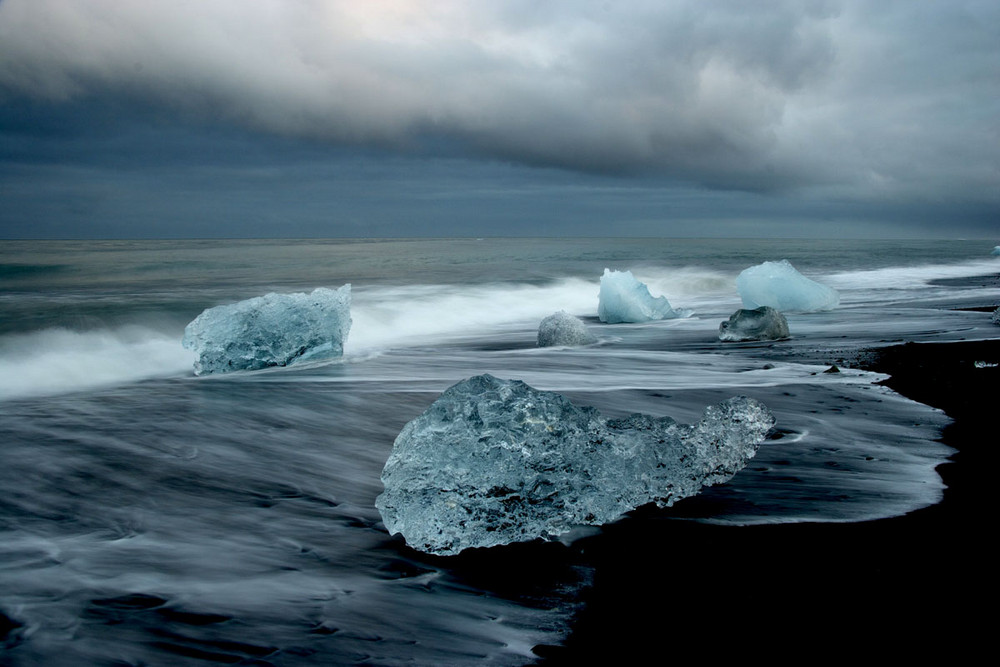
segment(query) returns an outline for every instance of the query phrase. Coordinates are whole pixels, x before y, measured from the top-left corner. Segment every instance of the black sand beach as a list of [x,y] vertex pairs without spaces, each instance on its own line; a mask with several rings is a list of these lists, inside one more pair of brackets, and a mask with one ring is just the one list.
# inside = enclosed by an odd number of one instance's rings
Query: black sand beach
[[[137,379],[125,374],[110,386],[12,400],[3,406],[3,438],[8,456],[2,472],[5,565],[0,596],[0,663],[25,664],[448,664],[658,664],[683,660],[742,660],[753,654],[771,663],[945,658],[952,662],[977,660],[991,632],[993,587],[991,538],[992,406],[1000,365],[1000,328],[990,323],[994,277],[954,280],[956,289],[930,290],[908,264],[886,270],[903,288],[868,289],[868,249],[849,275],[844,308],[799,318],[790,340],[725,347],[715,339],[719,304],[705,296],[712,318],[614,331],[615,338],[593,349],[534,353],[534,331],[502,321],[489,331],[416,347],[383,340],[387,353],[333,366],[204,381],[191,377],[189,367]],[[647,506],[573,541],[518,544],[434,558],[387,534],[373,505],[385,456],[406,421],[426,408],[450,379],[493,368],[561,389],[617,414],[639,409],[688,421],[719,397],[759,391],[779,419],[779,429],[746,476],[661,511]],[[427,288],[399,279],[355,304],[359,341],[417,318],[408,303]],[[510,285],[430,291],[435,319],[460,297],[468,304],[504,297]],[[70,344],[73,362],[105,360],[94,352],[113,330],[52,341],[60,354]],[[591,303],[593,285],[573,278],[537,293],[549,310],[580,293]],[[137,365],[158,349],[174,354],[178,338],[153,331],[141,337]],[[698,523],[693,517],[724,517],[742,502],[759,509],[760,522]],[[147,288],[140,283],[133,294],[106,297],[122,313],[145,307]],[[878,379],[849,369],[879,371],[890,389],[948,415],[900,399],[870,384]],[[910,453],[933,450],[915,475],[900,474]],[[884,512],[850,514],[860,496]],[[65,318],[62,302],[44,291],[48,312]],[[182,318],[190,298],[186,286],[174,292]],[[405,272],[425,261],[400,248]],[[288,276],[312,266],[292,253]],[[213,271],[192,281],[214,294]],[[898,492],[918,500],[890,510]],[[403,312],[387,324],[372,315]],[[111,351],[131,354],[135,346],[118,344]],[[822,373],[833,363],[844,373]]]
[[595,584],[565,648],[538,647],[545,664],[577,664],[597,656],[620,663],[668,660],[671,656],[734,657],[758,652],[777,662],[808,662],[832,658],[886,658],[944,656],[963,661],[975,659],[988,639],[989,615],[983,610],[995,591],[990,506],[996,442],[993,410],[1000,371],[1000,340],[937,344],[903,344],[859,353],[856,366],[892,375],[885,384],[904,396],[944,410],[955,421],[942,432],[942,441],[957,450],[951,461],[938,469],[947,486],[942,503],[895,518],[860,523],[767,525],[743,527],[718,526],[665,519],[661,512],[642,512],[605,530],[582,549],[598,565]]

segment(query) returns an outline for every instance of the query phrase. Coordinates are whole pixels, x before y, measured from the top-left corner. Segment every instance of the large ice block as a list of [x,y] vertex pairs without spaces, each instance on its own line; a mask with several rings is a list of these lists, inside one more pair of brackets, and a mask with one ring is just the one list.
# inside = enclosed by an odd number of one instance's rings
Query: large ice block
[[561,394],[535,389],[522,382],[481,375],[464,380],[446,390],[424,413],[407,424],[398,436],[381,475],[385,489],[375,503],[390,534],[401,533],[410,547],[430,553],[454,554],[471,547],[485,547],[559,536],[580,525],[599,525],[617,519],[624,513],[652,501],[663,507],[697,493],[703,486],[726,482],[751,459],[775,420],[764,405],[748,397],[735,397],[707,408],[698,424],[682,425],[669,418],[636,414],[620,419],[605,419],[592,407],[577,407]]
[[839,293],[835,290],[803,276],[786,260],[775,262],[767,261],[743,270],[737,278],[737,288],[746,309],[753,309],[762,306],[769,306],[783,312],[808,312],[834,309],[839,305]]
[[340,356],[351,325],[350,310],[351,291],[349,283],[338,289],[318,288],[311,293],[271,294],[207,309],[187,325],[182,342],[183,346],[198,353],[195,368],[196,375],[240,370],[253,370],[276,366],[283,366],[306,360],[320,360]]
[[630,271],[613,271],[606,268],[600,282],[598,313],[599,319],[606,323],[635,323],[690,316],[693,311],[686,309],[673,309],[665,296],[652,297],[646,285],[636,279]]

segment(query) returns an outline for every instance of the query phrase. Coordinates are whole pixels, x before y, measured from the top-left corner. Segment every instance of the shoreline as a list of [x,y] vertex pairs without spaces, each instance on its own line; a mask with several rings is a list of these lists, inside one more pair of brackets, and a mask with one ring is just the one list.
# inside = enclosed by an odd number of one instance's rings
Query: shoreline
[[769,645],[769,657],[783,663],[835,656],[856,659],[857,655],[925,657],[932,654],[973,661],[990,636],[988,616],[972,608],[969,601],[991,590],[992,555],[987,476],[996,458],[991,408],[1000,376],[1000,339],[939,343],[910,343],[860,350],[851,366],[890,375],[881,383],[908,398],[943,410],[953,421],[943,429],[940,440],[957,451],[937,469],[946,486],[941,502],[902,516],[857,523],[804,523],[733,527],[672,520],[655,511],[638,510],[629,520],[604,527],[604,534],[582,546],[584,558],[596,565],[595,581],[563,647],[537,647],[541,665],[567,665],[598,657],[617,661],[662,661],[682,645],[713,654]]

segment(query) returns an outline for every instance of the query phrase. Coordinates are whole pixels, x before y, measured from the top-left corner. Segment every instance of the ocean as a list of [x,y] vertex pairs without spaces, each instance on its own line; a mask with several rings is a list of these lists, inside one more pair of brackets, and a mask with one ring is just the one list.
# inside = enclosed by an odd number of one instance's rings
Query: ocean
[[[749,466],[728,483],[659,511],[649,528],[667,532],[691,522],[728,526],[799,523],[836,524],[899,516],[940,502],[945,486],[935,469],[954,452],[939,440],[948,417],[877,384],[886,376],[851,368],[859,350],[907,341],[942,342],[996,337],[985,306],[997,304],[1000,289],[950,279],[998,273],[1000,261],[983,241],[484,239],[80,241],[1,241],[0,261],[0,660],[29,665],[379,664],[392,665],[530,664],[574,635],[601,565],[588,558],[588,546],[615,539],[613,529],[584,529],[560,543],[528,544],[447,558],[422,555],[385,531],[373,502],[381,491],[380,472],[398,432],[451,384],[484,372],[560,393],[613,417],[639,412],[694,422],[706,406],[737,394],[757,398],[773,411],[778,425]],[[200,377],[192,372],[193,353],[180,347],[184,326],[206,308],[273,292],[304,291],[352,284],[352,326],[342,358],[330,362]],[[788,315],[791,340],[762,343],[721,343],[718,324],[741,306],[734,278],[751,264],[787,258],[802,274],[839,290],[842,304],[830,312]],[[641,324],[602,325],[597,318],[599,278],[605,268],[627,270],[692,317]],[[599,342],[582,348],[537,348],[538,322],[560,309],[582,318]]]

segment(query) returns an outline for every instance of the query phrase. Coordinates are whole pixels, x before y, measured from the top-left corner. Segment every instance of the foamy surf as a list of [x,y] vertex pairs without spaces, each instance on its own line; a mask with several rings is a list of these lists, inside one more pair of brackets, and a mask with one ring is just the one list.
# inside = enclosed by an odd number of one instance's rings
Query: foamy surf
[[563,279],[552,284],[539,286],[522,283],[471,285],[459,290],[453,285],[421,285],[356,290],[351,307],[352,327],[345,346],[345,354],[357,355],[372,350],[418,346],[457,340],[470,336],[479,336],[511,326],[536,323],[560,309],[577,316],[595,316],[597,309],[598,282],[596,277],[593,282],[579,279]]
[[845,271],[828,275],[824,279],[837,289],[854,289],[859,290],[882,289],[895,289],[899,290],[916,289],[930,285],[936,280],[970,277],[995,273],[1000,269],[1000,261],[996,258],[974,260],[953,264],[929,264],[914,266],[894,266],[868,270]]
[[[536,327],[543,318],[561,310],[578,317],[593,317],[597,315],[600,274],[595,274],[592,280],[581,278],[565,278],[543,285],[511,282],[470,285],[457,289],[455,285],[416,285],[386,288],[355,288],[351,312],[353,323],[345,348],[345,354],[358,354],[365,351],[432,344],[502,331],[512,327]],[[679,307],[696,309],[736,300],[734,277],[722,272],[686,267],[671,269],[645,267],[635,271],[636,278],[647,283],[654,296],[664,295]]]
[[181,347],[179,337],[138,326],[129,326],[112,330],[106,329],[80,332],[60,328],[43,330],[27,334],[8,335],[0,339],[0,400],[5,400],[61,394],[125,384],[151,378],[190,373],[195,355]]

